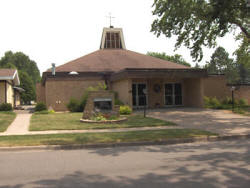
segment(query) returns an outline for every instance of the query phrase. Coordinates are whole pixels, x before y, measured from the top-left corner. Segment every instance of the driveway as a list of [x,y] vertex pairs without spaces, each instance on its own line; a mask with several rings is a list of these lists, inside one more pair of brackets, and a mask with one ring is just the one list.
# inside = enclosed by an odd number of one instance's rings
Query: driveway
[[250,117],[236,114],[233,114],[232,112],[224,110],[215,110],[199,108],[186,108],[170,108],[166,109],[148,110],[148,116],[160,119],[174,122],[181,126],[185,128],[189,128],[200,129],[210,131],[215,133],[219,133],[221,135],[231,135],[246,134],[250,134]]

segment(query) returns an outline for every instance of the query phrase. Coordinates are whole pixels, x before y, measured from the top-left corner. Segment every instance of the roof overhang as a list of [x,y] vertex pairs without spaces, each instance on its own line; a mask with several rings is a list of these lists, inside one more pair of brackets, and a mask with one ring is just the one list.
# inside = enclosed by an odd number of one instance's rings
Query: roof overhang
[[60,80],[63,78],[74,79],[76,78],[99,77],[103,79],[108,79],[111,81],[116,81],[129,78],[182,78],[199,78],[206,77],[208,76],[207,71],[206,69],[195,69],[191,68],[185,69],[161,69],[163,68],[155,69],[142,69],[128,68],[117,72],[108,72],[110,71],[104,72],[80,72],[79,71],[77,75],[70,75],[69,72],[56,72],[56,75],[52,75],[51,72],[44,72],[42,78],[42,84],[44,85],[47,79]]
[[46,80],[50,79],[57,80],[61,80],[63,78],[73,79],[84,78],[88,78],[99,77],[104,79],[108,76],[109,76],[114,72],[105,71],[107,72],[96,72],[92,71],[94,72],[78,72],[78,74],[68,74],[71,72],[56,72],[55,76],[54,74],[53,76],[51,72],[44,72],[42,76],[41,83],[44,85],[46,81]]
[[20,85],[20,79],[19,81],[18,71],[16,70],[12,76],[8,76],[0,77],[0,80],[6,80],[9,81],[7,80],[13,81],[15,85]]
[[14,89],[20,92],[24,92],[25,90],[22,88],[14,86],[13,89]]
[[116,73],[115,73],[111,75],[111,81],[116,81],[129,78],[161,78],[165,77],[172,78],[197,78],[206,77],[208,76],[207,71],[206,69],[191,69],[193,68],[187,69],[133,69],[128,68]]

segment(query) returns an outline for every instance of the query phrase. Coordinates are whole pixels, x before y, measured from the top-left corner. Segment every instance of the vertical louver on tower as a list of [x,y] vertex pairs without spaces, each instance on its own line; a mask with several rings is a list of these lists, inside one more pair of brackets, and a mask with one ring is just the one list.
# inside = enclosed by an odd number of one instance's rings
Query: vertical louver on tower
[[102,38],[101,42],[100,49],[126,49],[124,40],[123,33],[121,28],[104,28],[103,31]]

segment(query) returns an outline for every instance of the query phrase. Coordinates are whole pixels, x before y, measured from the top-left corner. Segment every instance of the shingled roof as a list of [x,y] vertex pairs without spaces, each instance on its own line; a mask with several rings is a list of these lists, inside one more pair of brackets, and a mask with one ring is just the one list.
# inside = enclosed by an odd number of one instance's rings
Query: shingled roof
[[15,69],[0,69],[0,77],[3,78],[14,78],[16,71]]
[[15,69],[0,69],[0,80],[13,80],[15,84],[15,85],[19,85],[20,83],[20,82],[17,70]]
[[[142,54],[127,50],[121,49],[102,49],[92,53],[69,62],[63,65],[56,67],[56,72],[69,72],[73,71],[82,72],[117,72],[129,68],[133,68],[152,69],[156,68],[165,69],[190,69],[190,67],[167,61],[157,58]],[[51,73],[51,70],[46,71]]]

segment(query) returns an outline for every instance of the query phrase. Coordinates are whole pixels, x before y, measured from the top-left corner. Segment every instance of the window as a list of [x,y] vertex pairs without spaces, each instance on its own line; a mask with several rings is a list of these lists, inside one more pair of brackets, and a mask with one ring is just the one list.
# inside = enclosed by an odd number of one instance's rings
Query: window
[[116,48],[120,49],[122,47],[119,33],[117,32],[107,32],[106,34],[105,43],[105,47],[103,48]]
[[180,83],[167,83],[169,84],[165,84],[165,105],[182,105],[182,87]]

